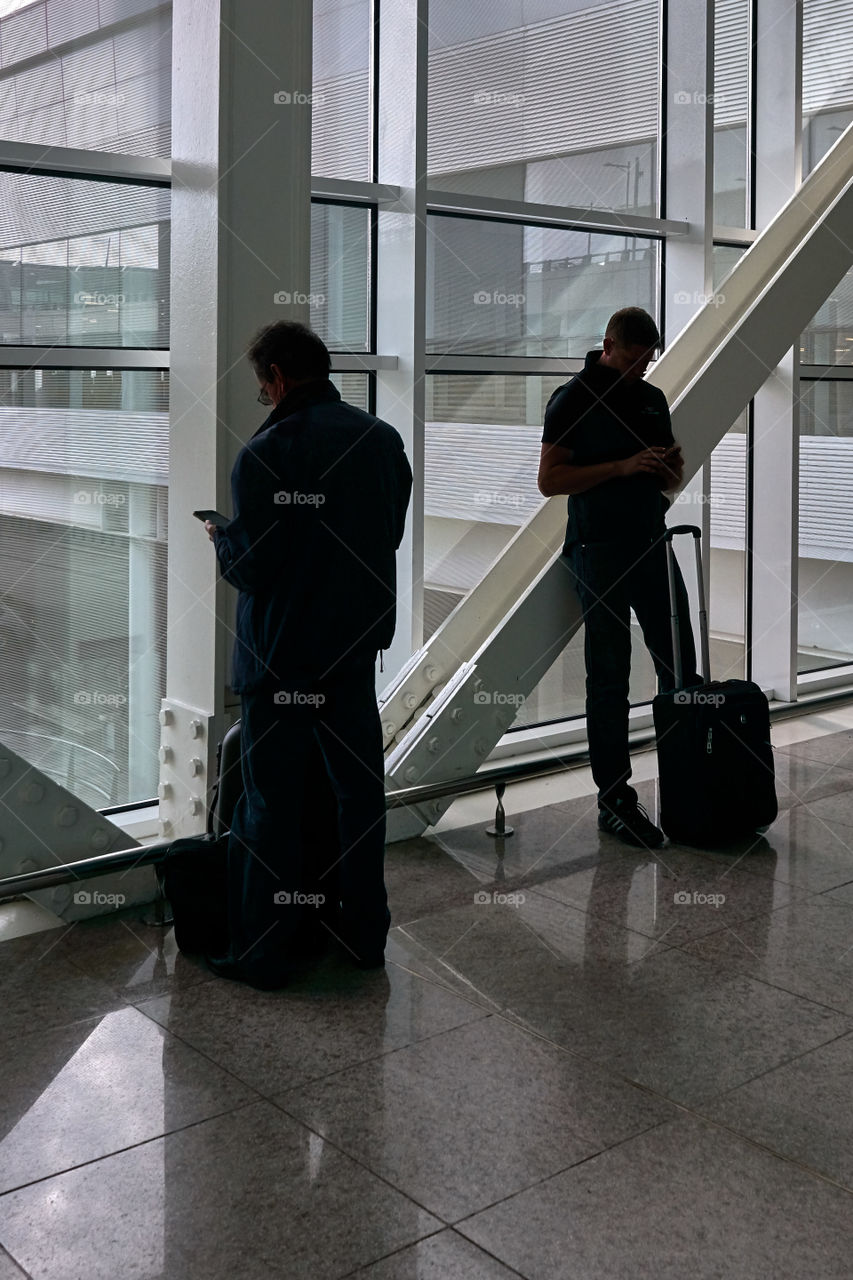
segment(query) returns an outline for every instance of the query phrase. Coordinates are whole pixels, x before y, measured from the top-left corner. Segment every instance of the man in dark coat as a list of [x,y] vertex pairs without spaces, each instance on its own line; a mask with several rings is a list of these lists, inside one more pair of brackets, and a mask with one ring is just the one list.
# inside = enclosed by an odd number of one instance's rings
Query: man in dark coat
[[[261,389],[258,399],[273,410],[238,455],[231,476],[234,518],[222,528],[208,523],[223,578],[239,590],[232,687],[240,696],[244,790],[235,812],[229,844],[229,908],[231,943],[228,956],[208,958],[215,972],[263,986],[282,986],[304,940],[321,926],[338,938],[359,967],[381,966],[390,918],[383,874],[385,831],[384,758],[375,687],[375,656],[391,644],[396,620],[396,553],[403,536],[413,477],[400,435],[390,424],[343,402],[329,378],[330,355],[319,337],[302,324],[280,321],[261,330],[247,352]],[[304,811],[305,795],[317,783],[308,773],[311,757],[322,760],[336,800],[339,853],[318,880],[315,856],[302,832],[312,828],[312,814]]]

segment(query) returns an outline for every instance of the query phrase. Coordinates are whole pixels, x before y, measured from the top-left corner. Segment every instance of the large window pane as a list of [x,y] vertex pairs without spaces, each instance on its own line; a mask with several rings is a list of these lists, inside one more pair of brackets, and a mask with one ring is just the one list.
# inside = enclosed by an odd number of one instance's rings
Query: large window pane
[[169,226],[170,194],[165,188],[6,172],[0,174],[0,341],[5,344],[20,344],[162,348],[168,346]]
[[314,0],[314,26],[312,113],[312,173],[323,176],[364,180],[371,179],[372,104],[371,99],[371,0]]
[[824,669],[853,660],[853,382],[839,381],[802,382],[800,439],[799,584],[799,671]]
[[429,218],[427,306],[427,350],[468,354],[580,357],[601,341],[609,316],[621,306],[636,305],[657,312],[658,242],[649,239],[438,215]]
[[331,350],[367,351],[370,339],[370,209],[322,203],[314,203],[312,207],[311,230],[311,289],[310,310],[311,324]]
[[846,0],[831,4],[824,0],[804,0],[803,9],[803,165],[805,174],[810,172],[853,118],[853,4]]
[[801,362],[810,364],[853,364],[853,270],[841,279],[802,335],[801,342]]
[[464,5],[456,0],[432,0],[430,7],[429,96],[429,174],[432,187],[540,202],[654,213],[658,208],[657,141],[658,135],[660,6],[657,0],[494,0]]
[[717,0],[715,12],[714,151],[714,222],[739,228],[747,226],[747,201],[749,158],[748,112],[750,79],[750,22],[751,0]]
[[69,0],[45,0],[19,9],[0,20],[0,137],[16,141],[163,157],[170,153],[171,58],[171,10],[153,0],[135,0],[129,3],[73,3]]
[[470,375],[429,375],[426,386],[425,471],[425,610],[429,635],[476,583],[516,531],[542,501],[536,483],[544,410],[552,391],[572,375],[546,377],[474,374]]
[[153,797],[158,782],[159,708],[165,689],[166,592],[166,502],[168,478],[168,385],[166,372],[5,370],[0,371],[0,582],[0,688],[0,740],[96,808]]

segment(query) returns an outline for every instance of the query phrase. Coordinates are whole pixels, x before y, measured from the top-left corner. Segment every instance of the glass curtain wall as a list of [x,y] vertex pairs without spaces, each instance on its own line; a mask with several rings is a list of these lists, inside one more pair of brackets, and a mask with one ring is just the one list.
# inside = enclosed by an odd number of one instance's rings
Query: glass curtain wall
[[[50,1],[14,6],[0,20],[0,139],[91,151],[92,178],[0,170],[0,536],[5,554],[0,559],[0,740],[97,808],[151,798],[157,791],[160,703],[165,688],[166,522],[168,475],[168,375],[165,367],[123,368],[122,352],[164,352],[169,346],[169,188],[113,181],[104,152],[166,157],[170,144],[171,25],[168,7],[143,0],[128,4],[77,5]],[[8,352],[33,347],[32,360]]]
[[[849,272],[837,285],[801,337],[801,363],[809,368],[800,385],[798,621],[798,667],[803,674],[853,662],[853,618],[851,611],[853,540],[849,495],[853,482],[853,383],[844,380],[853,362],[853,272]],[[853,0],[828,5],[820,0],[804,0],[803,65],[803,168],[810,171],[853,120]]]

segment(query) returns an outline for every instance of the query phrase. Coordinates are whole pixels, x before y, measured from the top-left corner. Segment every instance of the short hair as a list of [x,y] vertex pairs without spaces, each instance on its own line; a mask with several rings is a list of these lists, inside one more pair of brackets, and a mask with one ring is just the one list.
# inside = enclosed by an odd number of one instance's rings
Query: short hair
[[248,357],[257,375],[266,381],[272,378],[272,364],[278,367],[282,375],[297,381],[328,378],[331,367],[331,361],[328,349],[320,337],[306,325],[293,321],[280,320],[267,325],[260,329],[252,340],[247,352]]
[[609,319],[605,333],[605,337],[611,337],[619,346],[641,345],[645,348],[658,347],[661,342],[660,334],[652,316],[642,308],[631,306],[617,311]]

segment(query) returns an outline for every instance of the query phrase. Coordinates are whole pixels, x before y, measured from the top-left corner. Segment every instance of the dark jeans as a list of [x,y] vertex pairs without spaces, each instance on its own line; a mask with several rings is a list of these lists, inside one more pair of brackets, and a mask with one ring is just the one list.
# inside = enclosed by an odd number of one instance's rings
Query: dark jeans
[[[601,806],[619,799],[636,800],[636,793],[628,784],[631,772],[628,736],[631,644],[630,609],[634,610],[656,670],[661,692],[674,689],[670,610],[665,545],[659,537],[627,545],[623,542],[574,543],[565,551],[584,613],[585,639],[587,729],[591,767]],[[682,577],[676,564],[676,587],[684,686],[699,683],[688,602]]]
[[[383,950],[390,919],[383,873],[386,820],[382,735],[375,689],[375,654],[338,664],[327,678],[294,677],[276,686],[242,696],[242,741],[244,790],[235,811],[229,843],[229,894],[230,958],[249,974],[284,976],[306,937],[324,924],[359,954]],[[330,788],[310,776],[312,761],[325,767]],[[326,791],[326,808],[319,799]]]

